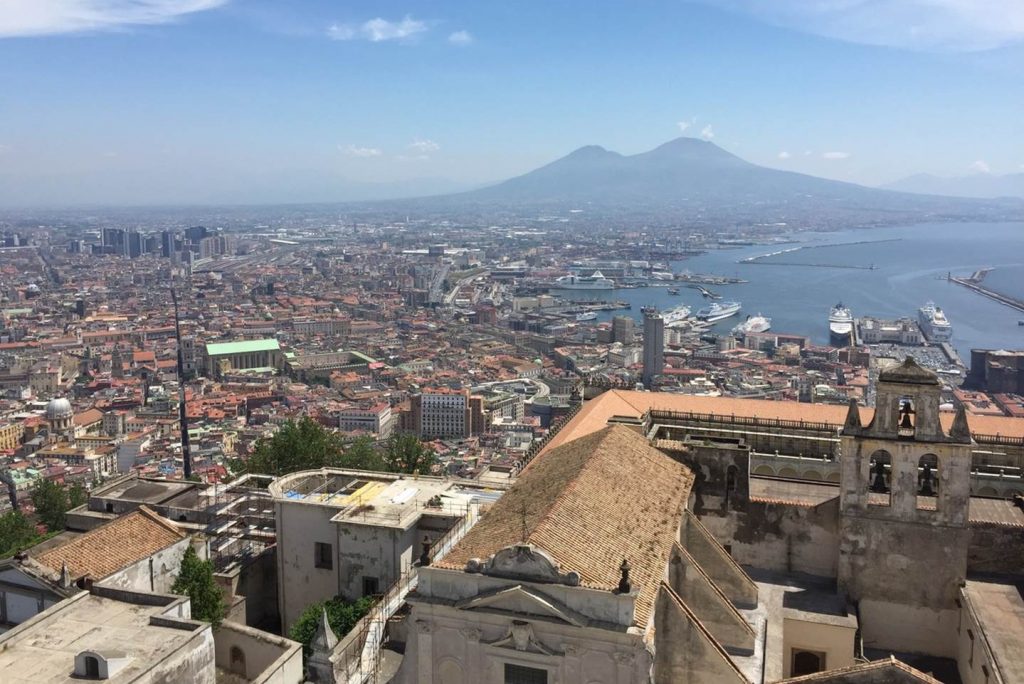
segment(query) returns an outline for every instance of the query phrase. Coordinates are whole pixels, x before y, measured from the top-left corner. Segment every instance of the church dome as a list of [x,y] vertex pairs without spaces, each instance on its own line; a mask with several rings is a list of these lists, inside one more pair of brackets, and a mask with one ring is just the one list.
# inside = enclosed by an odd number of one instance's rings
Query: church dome
[[46,417],[48,421],[65,419],[73,417],[73,409],[69,400],[65,398],[54,398],[49,401],[46,408]]

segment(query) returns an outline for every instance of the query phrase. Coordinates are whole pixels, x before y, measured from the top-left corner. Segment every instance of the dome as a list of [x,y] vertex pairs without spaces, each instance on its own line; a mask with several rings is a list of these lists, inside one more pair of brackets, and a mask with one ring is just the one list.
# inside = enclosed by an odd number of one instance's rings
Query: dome
[[49,401],[46,408],[46,417],[48,421],[65,419],[73,417],[74,412],[71,404],[69,400],[65,398],[54,398]]

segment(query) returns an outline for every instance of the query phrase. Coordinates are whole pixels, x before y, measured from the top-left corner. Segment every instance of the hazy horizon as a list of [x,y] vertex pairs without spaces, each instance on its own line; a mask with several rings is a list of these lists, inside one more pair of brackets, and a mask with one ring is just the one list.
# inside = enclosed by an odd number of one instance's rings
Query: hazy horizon
[[703,138],[755,164],[872,186],[884,185],[922,172],[951,178],[981,172],[1000,175],[1024,172],[1024,7],[999,0],[982,4],[956,0],[929,7],[910,1],[833,3],[812,14],[795,0],[766,5],[748,0],[710,0],[599,8],[579,2],[511,6],[456,2],[420,7],[388,1],[360,6],[321,2],[273,3],[260,0],[14,0],[0,7],[0,48],[4,55],[4,113],[0,130],[0,206],[250,204],[348,201],[453,192],[516,177],[592,143],[629,156],[683,135]]

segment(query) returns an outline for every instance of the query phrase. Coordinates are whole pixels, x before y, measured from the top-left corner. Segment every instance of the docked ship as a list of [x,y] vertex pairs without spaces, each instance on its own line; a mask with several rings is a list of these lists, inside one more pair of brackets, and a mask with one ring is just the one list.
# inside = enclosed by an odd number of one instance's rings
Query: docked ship
[[928,302],[918,310],[918,322],[922,332],[929,341],[934,343],[947,341],[951,339],[952,333],[952,327],[944,312],[932,302]]
[[683,304],[661,313],[666,327],[671,327],[679,325],[685,321],[690,316],[691,308]]
[[732,333],[736,335],[744,335],[750,333],[758,333],[767,332],[771,327],[771,319],[759,313],[754,316],[750,316],[743,322],[733,328]]
[[840,302],[830,310],[829,325],[830,335],[832,342],[841,345],[849,344],[854,325],[852,312]]
[[697,318],[703,321],[711,323],[725,319],[735,315],[741,310],[741,303],[733,301],[726,302],[716,302],[698,311]]
[[597,319],[597,313],[590,311],[584,311],[576,314],[575,319],[577,322],[581,322],[595,320]]
[[601,290],[607,290],[614,289],[615,285],[614,281],[605,277],[600,271],[596,271],[590,276],[569,275],[560,277],[555,280],[555,287],[562,289]]

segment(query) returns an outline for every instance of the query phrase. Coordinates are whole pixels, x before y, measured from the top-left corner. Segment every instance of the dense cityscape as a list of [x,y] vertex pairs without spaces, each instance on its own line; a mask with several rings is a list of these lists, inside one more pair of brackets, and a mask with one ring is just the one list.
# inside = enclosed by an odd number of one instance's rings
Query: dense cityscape
[[0,684],[765,684],[1024,684],[1024,284],[1023,11],[1013,2],[831,2],[473,3],[339,3],[320,0],[15,0],[0,4],[3,100],[0,134]]

